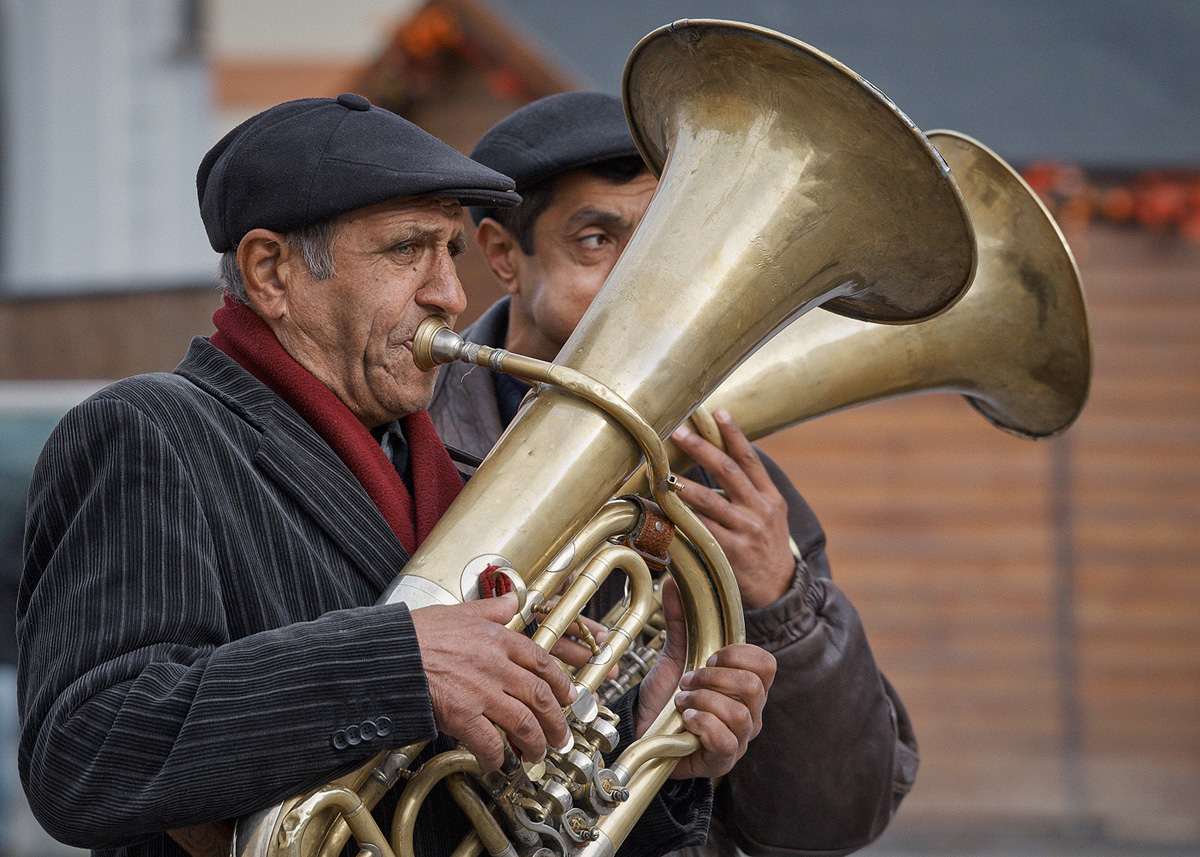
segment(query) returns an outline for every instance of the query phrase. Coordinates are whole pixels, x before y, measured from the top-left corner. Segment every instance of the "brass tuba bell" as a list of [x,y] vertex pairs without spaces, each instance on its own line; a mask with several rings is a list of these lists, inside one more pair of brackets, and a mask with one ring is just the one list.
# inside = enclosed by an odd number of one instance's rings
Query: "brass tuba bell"
[[[756,439],[795,424],[859,404],[920,392],[958,392],[990,422],[1009,433],[1028,438],[1048,438],[1067,430],[1083,408],[1090,386],[1092,358],[1086,307],[1078,269],[1063,234],[1036,194],[1005,161],[978,141],[954,131],[933,131],[927,135],[948,162],[966,201],[980,257],[971,287],[961,301],[939,317],[912,326],[883,326],[823,313],[808,314],[777,335],[737,369],[693,415],[694,427],[711,440],[720,440],[707,412],[720,408],[728,409],[747,436]],[[671,445],[672,466],[681,466],[684,456]]]
[[[748,25],[710,21],[681,21],[649,34],[631,53],[625,69],[624,96],[633,137],[661,181],[635,235],[555,362],[599,381],[623,399],[664,438],[751,352],[789,321],[818,306],[875,322],[915,322],[942,312],[963,294],[975,267],[975,245],[963,202],[942,158],[911,122],[867,82],[832,59],[792,39]],[[611,419],[566,393],[547,388],[533,397],[438,527],[449,531],[461,516],[471,518],[474,541],[511,561],[524,578],[533,577],[603,502],[637,465],[641,451]],[[432,536],[397,579],[387,598],[411,604],[450,603],[471,597],[474,581],[462,582],[461,546]]]
[[[605,502],[644,459],[666,462],[660,442],[748,355],[788,322],[819,305],[862,320],[903,323],[932,317],[961,297],[975,265],[975,246],[959,192],[942,158],[905,116],[867,82],[831,58],[795,40],[757,27],[721,21],[681,21],[653,32],[635,47],[624,70],[624,99],[634,138],[661,181],[635,237],[553,365],[456,343],[446,331],[420,330],[413,346],[431,362],[462,358],[515,369],[540,383],[517,418],[381,601],[418,607],[473,599],[483,572],[507,575],[522,599],[516,628],[577,568],[580,573],[533,638],[549,647],[566,623],[557,611],[581,598],[575,588],[619,566],[637,581],[643,620],[649,574],[608,542],[633,523],[622,501]],[[240,824],[234,854],[334,854],[351,834],[377,854],[411,853],[412,825],[422,797],[443,777],[476,825],[479,839],[459,853],[513,853],[559,857],[612,856],[680,757],[696,746],[671,705],[610,769],[597,769],[609,729],[602,709],[567,711],[576,746],[569,756],[548,755],[545,771],[514,763],[508,787],[491,789],[503,827],[459,776],[479,771],[465,750],[434,757],[407,783],[389,838],[380,833],[367,811],[421,748],[416,746],[385,753],[360,772],[248,818]],[[665,469],[652,487],[684,536],[671,549],[688,621],[688,670],[743,635],[740,601],[728,564],[707,532],[670,493]],[[617,641],[574,678],[586,701],[624,648]],[[500,798],[516,790],[523,802],[509,805]]]

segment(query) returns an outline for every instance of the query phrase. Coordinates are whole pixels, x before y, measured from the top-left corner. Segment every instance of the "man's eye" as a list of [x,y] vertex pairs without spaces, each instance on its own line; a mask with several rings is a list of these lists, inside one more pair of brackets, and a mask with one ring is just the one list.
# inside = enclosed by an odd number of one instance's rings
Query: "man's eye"
[[401,256],[408,257],[414,256],[417,251],[417,245],[413,243],[404,243],[396,245],[392,251]]
[[608,241],[608,236],[602,233],[595,233],[584,236],[579,239],[581,245],[587,249],[599,249],[605,245]]

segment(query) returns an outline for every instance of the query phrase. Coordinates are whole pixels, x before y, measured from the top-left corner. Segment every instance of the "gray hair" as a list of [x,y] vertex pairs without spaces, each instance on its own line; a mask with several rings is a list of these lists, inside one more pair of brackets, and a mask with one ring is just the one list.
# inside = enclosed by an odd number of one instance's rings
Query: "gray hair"
[[[328,280],[336,274],[333,253],[333,247],[339,228],[336,218],[332,218],[288,233],[283,237],[286,244],[301,255],[310,274],[316,280]],[[237,261],[237,249],[224,252],[219,263],[218,278],[219,286],[244,304],[249,305],[248,297]]]

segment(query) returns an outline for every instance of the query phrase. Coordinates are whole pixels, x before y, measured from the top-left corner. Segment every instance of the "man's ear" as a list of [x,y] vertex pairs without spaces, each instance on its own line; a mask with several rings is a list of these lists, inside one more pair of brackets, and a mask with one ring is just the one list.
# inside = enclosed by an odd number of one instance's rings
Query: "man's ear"
[[517,275],[519,263],[517,256],[524,253],[515,238],[508,230],[492,218],[484,218],[476,228],[476,241],[488,266],[509,295],[515,293],[518,283]]
[[287,312],[288,287],[296,273],[295,257],[282,234],[265,229],[259,228],[250,231],[240,241],[237,252],[237,262],[251,307],[264,319],[277,320]]

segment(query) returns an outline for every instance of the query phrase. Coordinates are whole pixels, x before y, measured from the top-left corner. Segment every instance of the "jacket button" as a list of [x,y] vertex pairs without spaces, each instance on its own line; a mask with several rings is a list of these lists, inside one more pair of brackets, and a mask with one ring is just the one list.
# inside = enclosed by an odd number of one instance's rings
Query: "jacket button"
[[347,741],[346,730],[340,729],[334,732],[332,740],[333,747],[337,750],[346,750],[349,745]]
[[355,725],[351,725],[345,728],[345,741],[351,746],[356,746],[361,743],[362,739],[359,726]]
[[375,720],[376,732],[379,737],[385,737],[391,733],[392,731],[393,724],[390,718],[386,716],[381,716]]
[[377,735],[377,727],[375,721],[368,719],[363,721],[358,727],[363,741],[372,741]]

